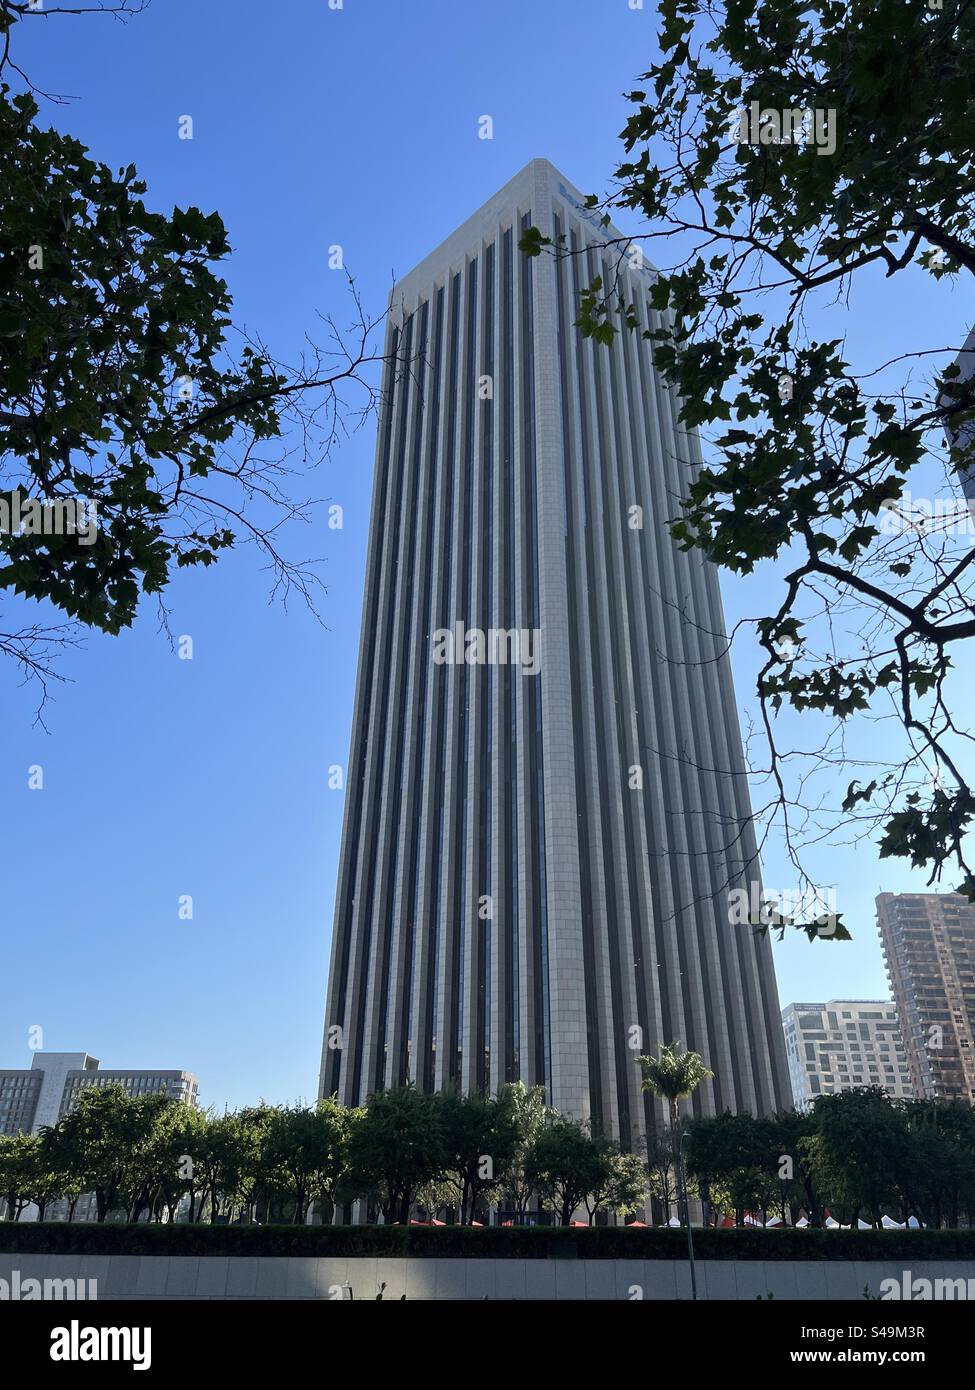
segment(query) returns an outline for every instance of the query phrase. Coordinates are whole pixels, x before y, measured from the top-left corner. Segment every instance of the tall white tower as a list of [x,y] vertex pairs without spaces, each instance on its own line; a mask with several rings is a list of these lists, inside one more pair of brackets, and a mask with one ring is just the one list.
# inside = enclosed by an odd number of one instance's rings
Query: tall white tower
[[[414,359],[412,372],[386,371],[380,419],[353,733],[330,971],[321,1090],[354,1105],[378,1088],[411,1080],[424,1088],[496,1089],[507,1080],[544,1083],[552,1104],[632,1144],[655,1123],[658,1103],[641,1093],[637,1054],[674,1039],[701,1053],[715,1076],[694,1099],[699,1111],[768,1111],[789,1103],[789,1087],[769,941],[729,919],[728,893],[758,879],[758,865],[716,573],[699,552],[679,552],[667,530],[699,459],[697,439],[677,427],[677,401],[654,372],[649,345],[638,333],[620,333],[611,349],[584,340],[575,328],[579,292],[597,275],[617,276],[647,325],[649,271],[630,264],[550,162],[535,159],[394,288],[386,351]],[[527,259],[517,245],[529,224],[565,241],[566,255]]]

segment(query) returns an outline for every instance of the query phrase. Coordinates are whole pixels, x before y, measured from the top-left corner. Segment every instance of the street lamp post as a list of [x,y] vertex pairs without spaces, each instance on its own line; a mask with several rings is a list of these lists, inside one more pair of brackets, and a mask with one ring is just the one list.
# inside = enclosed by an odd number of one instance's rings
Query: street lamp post
[[678,1160],[681,1195],[687,1232],[688,1253],[692,1295],[692,1300],[697,1301],[696,1274],[691,1223],[689,1213],[684,1155],[684,1144],[688,1136],[686,1128],[680,1135],[678,1149]]

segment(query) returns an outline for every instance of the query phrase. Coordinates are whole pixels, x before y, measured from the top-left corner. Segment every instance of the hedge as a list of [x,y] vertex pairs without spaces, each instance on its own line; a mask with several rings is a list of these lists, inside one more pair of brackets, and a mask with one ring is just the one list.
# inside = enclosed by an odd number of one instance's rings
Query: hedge
[[[680,1229],[519,1227],[261,1226],[0,1222],[0,1252],[109,1255],[370,1256],[396,1257],[589,1258],[686,1259],[687,1233]],[[888,1230],[694,1229],[695,1256],[702,1259],[768,1260],[975,1259],[975,1230]]]

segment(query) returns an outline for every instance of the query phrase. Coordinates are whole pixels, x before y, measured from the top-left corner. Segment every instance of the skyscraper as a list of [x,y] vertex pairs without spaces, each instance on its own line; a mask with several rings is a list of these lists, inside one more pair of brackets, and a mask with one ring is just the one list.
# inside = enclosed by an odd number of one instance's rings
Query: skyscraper
[[900,1019],[915,1092],[920,1097],[956,1097],[975,1103],[975,906],[959,894],[882,894],[877,897],[878,924],[892,990]]
[[[495,1089],[510,1079],[545,1085],[552,1104],[632,1144],[654,1123],[656,1102],[641,1093],[637,1055],[674,1039],[702,1053],[715,1076],[694,1098],[697,1109],[766,1111],[788,1101],[789,1087],[769,941],[729,919],[728,892],[758,880],[757,858],[716,573],[698,552],[680,553],[666,530],[699,460],[697,440],[677,426],[677,402],[655,374],[648,345],[636,332],[620,335],[610,350],[584,340],[574,326],[580,290],[598,273],[618,277],[646,325],[650,270],[615,246],[568,182],[545,160],[534,160],[394,288],[386,352],[413,361],[410,372],[387,366],[380,417],[353,731],[327,1002],[321,1091],[358,1104],[375,1088],[411,1080],[425,1088]],[[565,241],[567,256],[528,259],[517,246],[529,224]]]

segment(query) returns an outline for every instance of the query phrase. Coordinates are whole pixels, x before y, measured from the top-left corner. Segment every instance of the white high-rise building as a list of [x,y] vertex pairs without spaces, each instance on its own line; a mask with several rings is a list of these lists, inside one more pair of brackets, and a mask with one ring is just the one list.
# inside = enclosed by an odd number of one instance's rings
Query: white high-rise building
[[[700,460],[698,440],[677,425],[678,401],[654,371],[649,345],[638,332],[622,332],[610,349],[584,340],[575,327],[580,292],[597,273],[619,285],[646,327],[651,269],[613,245],[576,190],[544,159],[529,164],[394,288],[385,350],[412,361],[411,371],[386,367],[379,427],[355,708],[328,993],[320,1091],[356,1105],[377,1088],[413,1080],[423,1088],[494,1091],[507,1080],[545,1085],[551,1103],[632,1145],[660,1119],[659,1103],[641,1092],[637,1055],[674,1040],[702,1054],[715,1076],[694,1097],[691,1110],[767,1112],[788,1103],[788,1080],[769,939],[730,919],[728,894],[758,881],[758,863],[716,572],[699,551],[681,552],[667,530]],[[568,255],[527,258],[517,246],[529,224],[564,242]]]
[[782,1015],[793,1100],[797,1108],[804,1109],[818,1096],[870,1085],[882,1086],[893,1099],[911,1099],[914,1092],[896,1009],[892,1001],[833,1000],[825,1003],[792,1003],[784,1009]]

